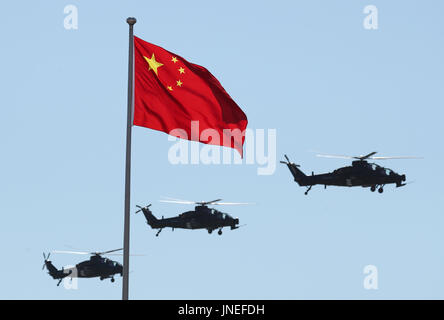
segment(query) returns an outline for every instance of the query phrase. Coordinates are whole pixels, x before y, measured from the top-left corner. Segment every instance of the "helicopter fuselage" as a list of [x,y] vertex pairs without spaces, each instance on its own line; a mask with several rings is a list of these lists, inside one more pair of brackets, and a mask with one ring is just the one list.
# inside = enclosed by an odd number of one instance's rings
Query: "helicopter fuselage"
[[75,267],[63,268],[59,270],[53,265],[51,261],[47,260],[45,262],[48,272],[54,279],[58,279],[60,280],[67,277],[72,278],[89,278],[98,277],[102,280],[107,278],[111,278],[113,282],[113,276],[116,274],[123,274],[123,266],[119,263],[110,259],[102,257],[98,255],[94,255],[89,258],[91,259],[78,263]]
[[102,279],[109,278],[116,274],[123,274],[123,266],[119,263],[110,259],[99,256],[91,256],[89,260],[83,261],[75,266],[76,272],[71,273],[79,278],[86,278],[99,277]]
[[382,192],[382,186],[389,184],[394,184],[398,187],[406,185],[403,183],[406,179],[406,175],[401,175],[390,169],[362,160],[353,161],[352,165],[340,168],[329,173],[306,175],[293,163],[286,163],[293,176],[295,181],[301,186],[306,186],[310,188],[314,185],[334,186],[355,187],[353,186],[370,187],[373,192],[377,186],[380,186],[379,192]]
[[306,186],[319,184],[323,185],[346,186],[350,187],[355,186],[369,187],[375,185],[382,185],[394,183],[400,186],[405,179],[405,175],[398,174],[392,170],[364,161],[354,161],[352,166],[348,166],[340,168],[329,173],[307,176],[306,181],[300,185]]
[[221,229],[224,227],[231,227],[231,229],[237,229],[240,219],[234,218],[227,214],[203,205],[195,206],[195,211],[188,211],[181,214],[176,217],[157,219],[148,208],[143,208],[142,211],[147,219],[147,223],[154,229],[172,228],[173,229],[177,228],[188,229],[207,229],[209,233],[216,229]]

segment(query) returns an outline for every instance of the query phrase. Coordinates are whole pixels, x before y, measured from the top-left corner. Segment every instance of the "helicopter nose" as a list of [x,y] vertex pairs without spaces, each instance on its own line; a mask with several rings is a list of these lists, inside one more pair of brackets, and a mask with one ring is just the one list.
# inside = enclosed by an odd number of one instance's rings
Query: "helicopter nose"
[[234,221],[236,225],[239,224],[239,219],[237,218],[235,219],[234,220]]
[[404,175],[402,175],[402,181],[406,181],[406,176]]

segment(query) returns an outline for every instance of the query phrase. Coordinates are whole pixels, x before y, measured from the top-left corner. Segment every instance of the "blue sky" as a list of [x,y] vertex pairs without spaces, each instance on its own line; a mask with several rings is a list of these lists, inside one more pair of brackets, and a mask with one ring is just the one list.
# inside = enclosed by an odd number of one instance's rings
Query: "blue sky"
[[[173,165],[168,162],[168,151],[172,144],[163,133],[136,127],[133,131],[132,206],[153,203],[153,213],[170,217],[191,207],[157,202],[164,196],[188,199],[252,202],[256,205],[222,208],[248,225],[238,230],[209,235],[206,231],[164,230],[158,238],[140,215],[131,214],[131,252],[147,254],[130,260],[130,299],[335,299],[444,298],[444,249],[442,197],[443,75],[443,4],[438,1],[170,1],[166,2],[126,1],[40,1],[3,2],[0,9],[2,114],[0,118],[1,143],[0,226],[3,260],[0,299],[121,299],[121,280],[79,279],[78,290],[66,290],[42,271],[42,251],[67,250],[69,246],[92,251],[122,247],[128,39],[127,16],[136,16],[135,35],[209,68],[248,116],[250,129],[277,129],[277,160],[286,154],[306,172],[328,172],[349,162],[316,158],[310,150],[356,155],[377,151],[382,155],[423,155],[423,160],[393,160],[380,163],[404,174],[412,184],[398,189],[388,185],[382,195],[360,188],[313,188],[307,197],[295,183],[286,167],[280,165],[272,176],[258,176],[256,165]],[[379,8],[378,30],[363,29],[364,7],[371,4]],[[363,269],[367,265],[377,266],[379,290],[365,290]],[[64,29],[64,6],[71,4],[78,8],[78,30]],[[81,256],[52,255],[56,267],[81,262]]]

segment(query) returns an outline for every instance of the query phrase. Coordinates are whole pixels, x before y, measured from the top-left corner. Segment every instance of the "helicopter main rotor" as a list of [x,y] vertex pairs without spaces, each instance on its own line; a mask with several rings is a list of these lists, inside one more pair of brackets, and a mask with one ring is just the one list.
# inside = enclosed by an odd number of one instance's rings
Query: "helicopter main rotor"
[[113,254],[112,252],[120,251],[124,249],[122,248],[118,249],[116,249],[100,252],[95,252],[77,251],[73,251],[55,250],[51,252],[54,253],[73,254],[84,255],[96,255],[100,256],[105,254],[110,255],[123,255],[121,254]]
[[378,152],[372,152],[366,155],[354,156],[340,155],[320,154],[315,155],[318,157],[330,158],[347,159],[354,159],[362,161],[364,161],[368,159],[377,160],[401,159],[422,159],[422,157],[406,156],[389,156],[391,157],[373,156]]
[[194,204],[202,206],[213,205],[248,205],[252,203],[229,202],[219,202],[223,199],[218,199],[210,201],[194,201],[177,199],[171,198],[166,198],[169,200],[159,200],[159,202],[167,203],[186,204]]
[[[104,255],[111,256],[121,256],[124,254],[118,253],[112,253],[114,252],[123,250],[123,248],[119,248],[121,249],[115,249],[106,251],[98,252],[77,251],[73,251],[57,250],[52,251],[52,253],[72,254],[83,255],[93,255],[100,256]],[[130,256],[143,256],[143,254],[130,254]],[[48,256],[49,258],[49,253]]]

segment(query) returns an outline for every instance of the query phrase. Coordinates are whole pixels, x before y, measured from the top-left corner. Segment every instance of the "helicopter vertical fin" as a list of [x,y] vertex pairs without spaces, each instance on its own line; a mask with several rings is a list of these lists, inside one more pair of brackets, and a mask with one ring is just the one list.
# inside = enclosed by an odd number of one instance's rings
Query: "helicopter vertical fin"
[[156,218],[148,208],[143,208],[142,211],[146,219],[148,224],[153,228],[155,228],[156,227],[159,220]]
[[285,157],[287,161],[281,161],[281,163],[286,164],[294,178],[294,179],[300,186],[304,186],[307,185],[306,181],[307,177],[298,167],[300,166],[291,162],[290,162],[289,158],[285,155]]
[[52,276],[56,274],[57,274],[58,270],[52,263],[51,261],[45,261],[45,266],[47,269],[50,275]]

